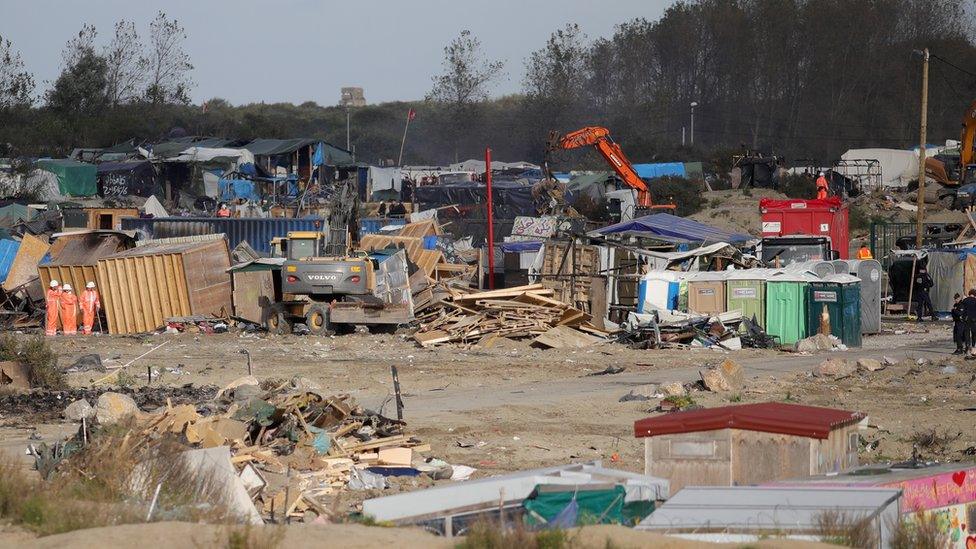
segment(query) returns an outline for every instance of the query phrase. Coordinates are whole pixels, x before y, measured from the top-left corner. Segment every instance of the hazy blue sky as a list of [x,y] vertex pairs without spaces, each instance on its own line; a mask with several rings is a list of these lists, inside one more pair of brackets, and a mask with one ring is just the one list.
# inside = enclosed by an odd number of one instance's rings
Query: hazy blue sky
[[109,41],[116,20],[133,20],[142,36],[159,8],[183,23],[188,35],[185,47],[195,65],[192,97],[196,102],[218,96],[235,103],[312,100],[325,105],[337,104],[341,86],[363,86],[369,102],[422,98],[431,87],[431,76],[441,70],[442,48],[465,27],[481,39],[486,55],[506,62],[506,77],[494,89],[496,95],[520,90],[525,56],[543,46],[551,31],[573,21],[591,38],[611,35],[616,24],[638,17],[656,19],[671,2],[667,0],[505,0],[478,2],[463,0],[351,0],[344,2],[304,0],[261,1],[249,0],[170,0],[162,3],[139,0],[0,0],[0,36],[11,40],[42,89],[59,74],[63,44],[87,22],[96,26],[99,44]]

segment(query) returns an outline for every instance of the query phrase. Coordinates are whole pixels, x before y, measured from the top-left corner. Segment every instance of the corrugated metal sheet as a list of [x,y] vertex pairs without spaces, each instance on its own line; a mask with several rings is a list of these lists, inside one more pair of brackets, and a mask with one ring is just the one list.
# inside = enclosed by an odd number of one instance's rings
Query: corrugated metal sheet
[[3,238],[0,242],[0,282],[5,281],[9,273],[20,246],[20,242]]
[[863,413],[834,409],[772,402],[768,403],[751,404],[685,411],[639,420],[634,423],[635,436],[639,438],[664,434],[707,431],[728,428],[767,432],[826,439],[832,429],[859,421],[865,417]]
[[156,330],[164,324],[166,318],[192,315],[229,314],[231,307],[231,280],[226,271],[230,266],[229,250],[225,239],[199,243],[156,243],[132,249],[98,260],[98,279],[110,334],[142,333]]
[[80,292],[88,282],[93,281],[101,288],[101,282],[97,277],[97,260],[130,248],[133,244],[132,239],[124,234],[109,232],[85,232],[83,233],[62,235],[55,240],[48,252],[49,259],[43,261],[37,266],[43,289],[47,287],[52,279],[71,284],[76,292]]
[[226,238],[226,235],[219,233],[217,234],[213,234],[193,236],[165,238],[156,239],[142,240],[136,242],[136,247],[141,247],[153,244],[171,244],[194,243],[209,242]]
[[270,242],[272,238],[284,236],[290,231],[324,231],[325,223],[322,218],[219,218],[197,217],[169,217],[148,219],[132,218],[123,218],[122,223],[123,230],[130,230],[142,231],[147,237],[154,239],[206,235],[221,233],[226,234],[231,250],[243,241],[247,241],[255,250],[266,254],[270,252]]

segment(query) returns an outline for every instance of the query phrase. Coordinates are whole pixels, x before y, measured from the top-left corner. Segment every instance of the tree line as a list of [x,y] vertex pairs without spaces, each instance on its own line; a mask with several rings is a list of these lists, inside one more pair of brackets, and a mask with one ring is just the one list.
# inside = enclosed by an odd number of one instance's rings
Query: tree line
[[[912,52],[928,47],[931,52],[928,125],[929,142],[958,137],[962,110],[976,98],[976,52],[972,6],[965,0],[691,0],[675,2],[658,20],[636,19],[620,23],[611,36],[590,38],[574,23],[554,31],[540,50],[528,53],[521,66],[508,66],[488,55],[478,37],[465,29],[445,47],[442,72],[432,77],[431,92],[421,100],[380,104],[350,109],[351,144],[362,162],[395,161],[408,109],[418,112],[407,137],[405,164],[439,164],[483,155],[484,146],[492,146],[496,159],[541,161],[549,130],[570,131],[586,125],[606,125],[633,161],[728,159],[734,151],[749,148],[782,155],[792,160],[832,161],[848,148],[875,147],[909,148],[918,142],[921,59]],[[119,21],[106,45],[95,47],[97,32],[88,25],[66,45],[60,77],[41,95],[12,43],[0,40],[0,155],[59,155],[76,146],[106,147],[131,138],[149,141],[162,139],[176,126],[192,134],[231,137],[320,137],[342,147],[346,142],[346,109],[313,103],[233,105],[217,97],[197,105],[190,104],[192,62],[182,48],[183,26],[161,12],[142,37],[131,22]],[[602,167],[602,161],[591,153],[565,153],[556,157],[559,167]],[[521,74],[521,93],[501,97],[492,94],[503,73]],[[694,107],[694,145],[691,141],[691,103]]]

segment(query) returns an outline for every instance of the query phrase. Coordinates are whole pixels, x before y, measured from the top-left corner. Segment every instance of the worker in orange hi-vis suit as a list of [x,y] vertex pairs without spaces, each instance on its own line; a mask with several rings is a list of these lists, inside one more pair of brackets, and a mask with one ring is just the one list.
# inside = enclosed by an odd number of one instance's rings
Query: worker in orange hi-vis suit
[[819,172],[819,176],[816,181],[817,193],[816,199],[820,200],[828,198],[828,192],[829,186],[828,181],[825,176],[824,172]]
[[61,291],[59,282],[56,280],[50,280],[49,289],[46,294],[46,320],[45,335],[50,336],[55,336],[57,332],[60,304]]
[[64,335],[77,335],[77,306],[78,298],[74,293],[70,284],[63,284],[60,300],[60,310],[62,326]]
[[81,307],[83,315],[82,333],[88,335],[92,333],[92,328],[97,314],[101,307],[99,297],[95,283],[90,281],[86,283],[86,288],[82,294],[81,299]]

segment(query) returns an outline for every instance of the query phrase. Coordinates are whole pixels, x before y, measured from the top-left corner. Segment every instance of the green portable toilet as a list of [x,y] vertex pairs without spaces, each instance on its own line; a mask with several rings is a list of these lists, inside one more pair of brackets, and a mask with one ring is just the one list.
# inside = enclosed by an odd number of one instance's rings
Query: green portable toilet
[[766,320],[765,331],[772,336],[777,336],[780,344],[785,345],[791,345],[807,336],[807,289],[810,283],[821,280],[810,273],[779,271],[766,281]]
[[727,280],[727,310],[732,311],[736,310],[741,311],[743,318],[751,320],[755,318],[760,327],[764,327],[766,310],[765,291],[766,279],[777,271],[770,269],[746,269],[729,272]]
[[813,335],[818,332],[823,309],[826,305],[830,318],[831,334],[837,337],[843,343],[849,347],[861,347],[860,280],[856,277],[844,274],[837,274],[826,277],[823,281],[810,283],[808,290],[808,335]]

